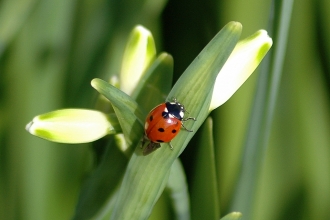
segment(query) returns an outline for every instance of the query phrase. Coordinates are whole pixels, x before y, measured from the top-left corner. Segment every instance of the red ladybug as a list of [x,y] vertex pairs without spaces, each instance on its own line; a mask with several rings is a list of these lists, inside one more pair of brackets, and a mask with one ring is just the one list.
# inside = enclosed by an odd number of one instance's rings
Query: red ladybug
[[149,140],[150,142],[144,150],[142,154],[146,155],[150,153],[160,147],[160,143],[169,143],[171,149],[174,149],[170,142],[179,132],[182,126],[186,131],[192,132],[192,130],[187,129],[182,122],[189,120],[196,120],[192,117],[184,118],[184,114],[186,111],[183,105],[175,100],[172,102],[166,102],[159,105],[154,108],[150,112],[147,116],[145,122],[145,134],[143,142],[143,145],[146,140]]

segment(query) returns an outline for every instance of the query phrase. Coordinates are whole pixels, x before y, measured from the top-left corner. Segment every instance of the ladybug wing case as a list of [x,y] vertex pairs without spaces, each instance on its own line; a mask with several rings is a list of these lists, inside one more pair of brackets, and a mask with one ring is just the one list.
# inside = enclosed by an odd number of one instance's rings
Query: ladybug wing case
[[146,129],[146,134],[148,137],[152,142],[161,143],[165,143],[169,142],[179,133],[181,126],[181,121],[177,119],[173,118],[170,118],[166,119],[162,118],[162,120],[160,120],[152,126],[150,124],[150,129]]
[[[147,129],[146,132],[147,137],[150,141],[144,149],[143,151],[143,155],[147,155],[151,153],[161,147],[160,143],[167,143],[171,141],[178,133],[180,131],[181,125],[181,121],[180,121],[176,119],[175,120],[171,119],[165,119],[167,120],[162,120],[152,126],[150,126],[150,129]],[[162,122],[166,121],[166,123]]]

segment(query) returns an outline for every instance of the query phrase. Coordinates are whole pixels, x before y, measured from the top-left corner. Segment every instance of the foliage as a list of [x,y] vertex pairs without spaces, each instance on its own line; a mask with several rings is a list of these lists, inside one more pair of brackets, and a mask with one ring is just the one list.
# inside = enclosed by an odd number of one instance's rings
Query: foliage
[[[217,218],[222,215],[224,219],[239,219],[242,212],[242,219],[325,219],[329,216],[330,188],[330,170],[329,77],[329,17],[326,9],[330,7],[329,2],[324,0],[312,1],[214,1],[168,1],[32,1],[21,2],[2,0],[0,4],[0,201],[0,219],[109,219],[112,210],[143,212],[140,208],[131,211],[133,202],[126,205],[115,204],[117,197],[143,189],[145,194],[155,193],[154,199],[148,201],[150,209],[157,200],[149,219],[173,219],[174,214],[180,219]],[[109,79],[113,86],[121,83],[117,77],[122,70],[122,59],[130,31],[138,23],[146,27],[154,34],[157,51],[168,51],[151,59],[154,65],[149,78],[143,78],[145,84],[133,91],[131,95],[141,108],[136,114],[141,120],[137,122],[131,144],[138,146],[139,132],[143,132],[143,117],[152,106],[164,100],[170,89],[197,55],[218,31],[231,20],[240,21],[244,28],[241,39],[260,29],[268,30],[274,41],[273,50],[258,74],[254,74],[225,105],[213,111],[205,123],[196,125],[190,122],[196,134],[184,134],[174,141],[175,150],[171,151],[166,145],[144,158],[142,163],[133,163],[142,158],[130,156],[134,151],[124,145],[130,143],[119,134],[110,136],[90,144],[69,145],[50,142],[30,136],[23,127],[36,115],[62,108],[95,108],[107,112],[118,112],[118,106],[111,106],[89,86],[93,78]],[[169,96],[188,102],[194,94],[187,91],[195,85],[187,79],[173,89]],[[125,171],[127,166],[140,176],[140,182],[127,191],[118,191],[120,184],[126,185],[131,179]],[[198,101],[186,104],[190,116],[199,115]],[[152,72],[156,71],[173,72],[173,77],[153,78]],[[151,178],[156,175],[149,172],[158,172],[169,178],[169,182]],[[146,86],[151,86],[153,81],[166,86],[142,90]],[[162,195],[156,193],[155,187],[166,188]],[[124,134],[130,132],[126,128],[118,120]],[[167,156],[171,158],[172,166],[165,160]],[[181,162],[174,158],[181,153]],[[143,107],[143,100],[148,100]],[[151,210],[144,210],[148,215]]]

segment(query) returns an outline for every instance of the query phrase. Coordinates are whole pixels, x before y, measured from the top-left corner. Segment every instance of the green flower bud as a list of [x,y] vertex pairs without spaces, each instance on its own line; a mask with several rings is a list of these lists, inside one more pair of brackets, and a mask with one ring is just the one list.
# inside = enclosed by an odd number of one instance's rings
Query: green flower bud
[[101,112],[92,110],[78,109],[64,109],[51,112],[37,116],[26,126],[26,130],[32,134],[39,137],[50,141],[62,143],[69,143],[74,144],[91,142],[101,138],[108,134],[116,133],[113,125],[111,124],[110,119],[107,115]]

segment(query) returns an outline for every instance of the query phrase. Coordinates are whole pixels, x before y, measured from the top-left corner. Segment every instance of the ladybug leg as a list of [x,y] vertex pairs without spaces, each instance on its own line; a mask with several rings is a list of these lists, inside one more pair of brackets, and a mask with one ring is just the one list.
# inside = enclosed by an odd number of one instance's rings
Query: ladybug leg
[[190,130],[185,127],[183,123],[181,124],[184,129],[189,132],[193,132],[193,130]]
[[170,144],[170,149],[173,150],[173,146],[172,146],[171,142],[168,142],[169,146]]
[[[196,121],[197,120],[193,117],[190,117],[182,119],[182,121],[185,121],[192,120]],[[184,129],[189,132],[193,132],[193,130],[190,130],[185,127],[183,123],[181,124]]]

